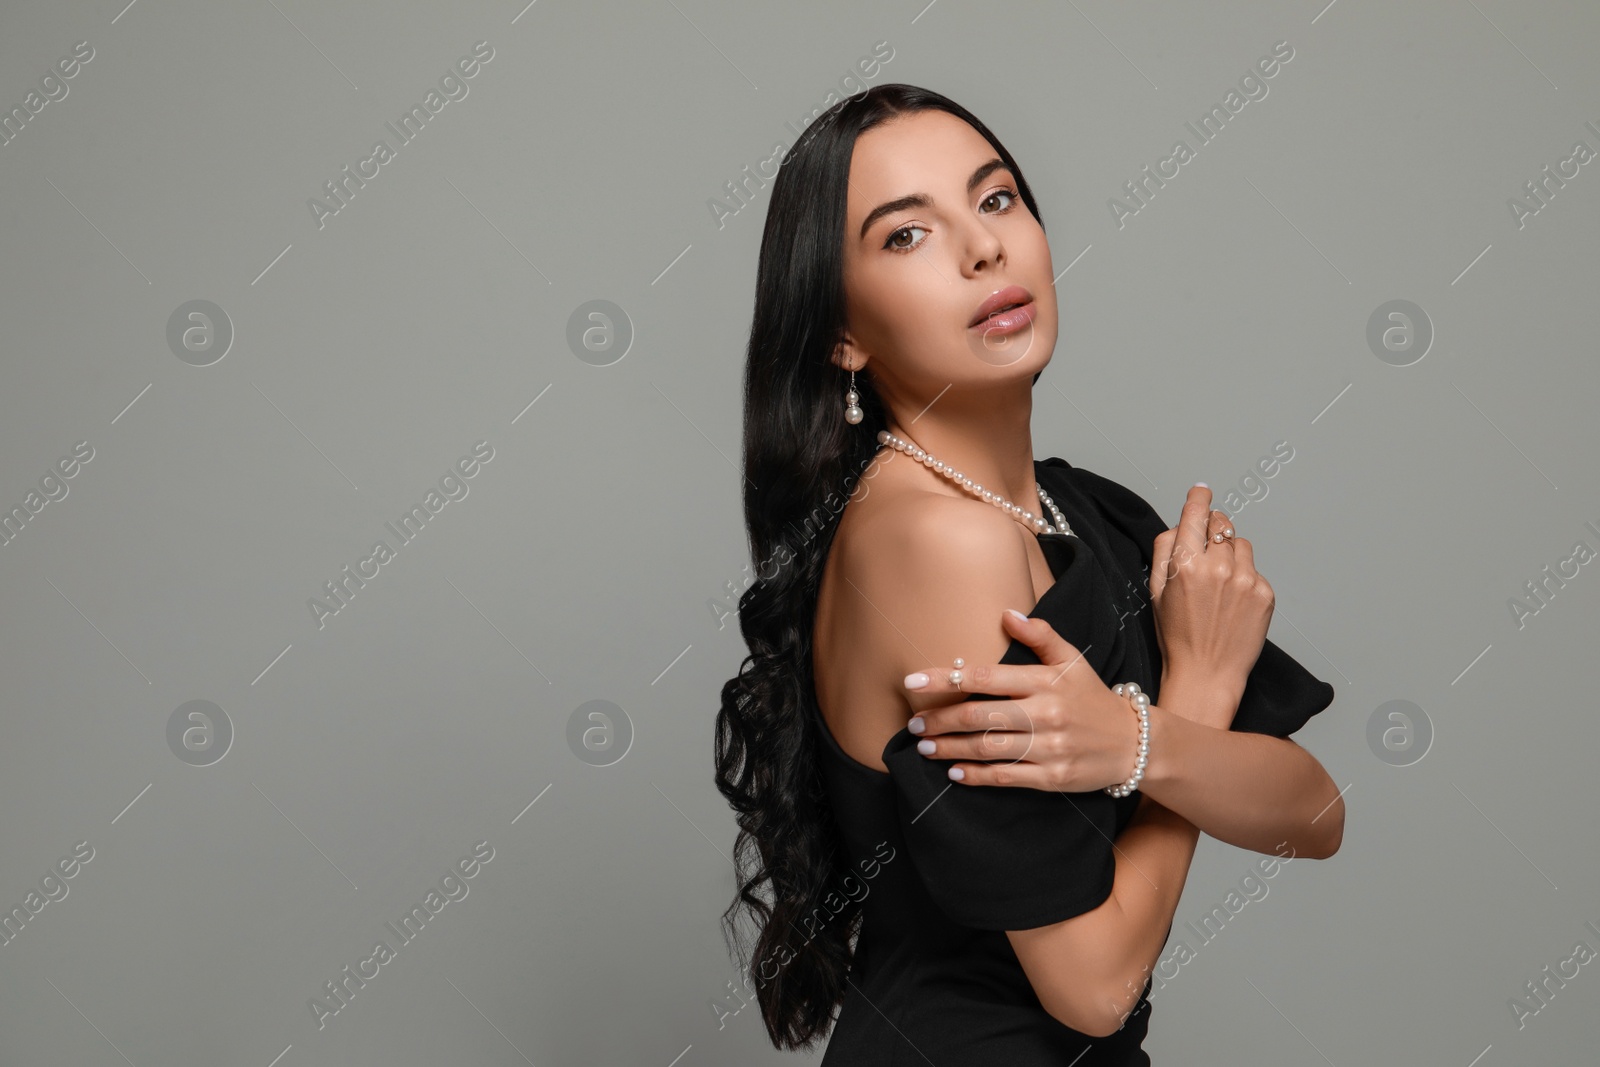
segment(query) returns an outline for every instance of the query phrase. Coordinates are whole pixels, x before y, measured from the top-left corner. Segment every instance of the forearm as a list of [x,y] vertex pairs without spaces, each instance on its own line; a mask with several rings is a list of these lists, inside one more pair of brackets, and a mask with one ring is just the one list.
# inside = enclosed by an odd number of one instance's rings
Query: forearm
[[1240,848],[1271,854],[1286,842],[1300,855],[1319,859],[1336,853],[1342,833],[1344,811],[1337,787],[1316,758],[1286,738],[1228,729],[1238,702],[1230,695],[1197,686],[1174,685],[1163,681],[1160,707],[1150,707],[1150,755],[1140,789],[1208,834]]
[[1199,835],[1197,827],[1142,793],[1137,810],[1115,839],[1113,886],[1107,899],[1091,911],[1048,926],[1008,931],[1012,947],[1042,1005],[1061,1023],[1097,1037],[1115,1033],[1138,1002],[1144,984],[1162,948],[1180,898]]
[[1191,822],[1146,793],[1132,819],[1116,839],[1117,863],[1110,903],[1115,906],[1114,945],[1103,957],[1107,970],[1093,986],[1102,990],[1102,1009],[1116,1028],[1137,1004],[1147,978],[1163,947],[1184,887],[1200,830]]

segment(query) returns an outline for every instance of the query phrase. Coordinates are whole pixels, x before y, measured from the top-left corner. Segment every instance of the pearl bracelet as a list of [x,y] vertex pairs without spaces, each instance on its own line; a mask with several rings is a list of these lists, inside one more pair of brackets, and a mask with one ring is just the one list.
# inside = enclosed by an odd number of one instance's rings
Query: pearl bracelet
[[1112,689],[1116,694],[1127,697],[1139,716],[1140,736],[1138,751],[1134,772],[1126,782],[1114,786],[1104,787],[1104,792],[1114,797],[1125,797],[1136,791],[1145,771],[1148,760],[1149,742],[1149,696],[1143,692],[1137,682],[1117,683]]

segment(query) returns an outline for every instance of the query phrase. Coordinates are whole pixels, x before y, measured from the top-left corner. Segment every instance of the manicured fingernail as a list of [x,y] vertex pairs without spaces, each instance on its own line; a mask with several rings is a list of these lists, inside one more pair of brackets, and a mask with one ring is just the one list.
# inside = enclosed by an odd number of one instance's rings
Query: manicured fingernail
[[905,687],[911,689],[918,689],[926,686],[929,682],[929,674],[922,672],[916,672],[906,676],[904,683]]
[[930,739],[922,739],[917,744],[917,750],[924,755],[932,755],[936,750],[936,746],[934,741]]
[[950,767],[948,774],[949,778],[953,780],[960,781],[964,779],[964,770],[959,767]]
[[1014,621],[1020,622],[1024,622],[1028,621],[1028,617],[1021,612],[1015,609],[1007,608],[1005,610],[1007,614],[1013,617]]
[[1198,481],[1193,485],[1196,487],[1208,487],[1207,483],[1202,481]]
[[925,722],[920,716],[916,716],[909,720],[907,729],[912,733],[920,735],[926,728]]

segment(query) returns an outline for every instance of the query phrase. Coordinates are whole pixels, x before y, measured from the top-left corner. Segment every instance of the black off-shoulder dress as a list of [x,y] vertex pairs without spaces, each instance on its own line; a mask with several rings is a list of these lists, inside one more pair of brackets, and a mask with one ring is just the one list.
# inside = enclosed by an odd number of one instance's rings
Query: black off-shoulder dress
[[[926,757],[916,751],[917,736],[902,728],[881,753],[887,773],[857,762],[839,746],[814,702],[810,712],[823,779],[857,897],[867,894],[847,992],[822,1061],[823,1067],[1126,1067],[1151,1063],[1141,1045],[1148,1028],[1150,981],[1120,1031],[1097,1039],[1056,1021],[1040,1004],[1004,932],[1053,924],[1096,908],[1110,896],[1116,866],[1111,844],[1135,812],[1141,796],[1114,798],[1102,791],[1065,793],[1010,787],[965,786],[947,779],[952,761]],[[1108,684],[1133,679],[1158,703],[1161,661],[1147,581],[1155,537],[1169,526],[1142,497],[1108,478],[1053,458],[1035,462],[1036,476],[1068,519],[1075,533],[1037,535],[1056,580],[1029,614],[1047,619]],[[1268,639],[1249,677],[1231,728],[1286,737],[1331,703],[1335,690]],[[1013,639],[1000,663],[1038,664],[1029,647]]]

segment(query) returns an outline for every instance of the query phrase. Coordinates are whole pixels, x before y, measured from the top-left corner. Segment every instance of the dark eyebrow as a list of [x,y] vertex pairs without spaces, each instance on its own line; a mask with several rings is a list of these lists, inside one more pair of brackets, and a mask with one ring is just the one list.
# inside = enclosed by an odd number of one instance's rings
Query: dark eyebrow
[[[926,208],[932,204],[928,195],[919,193],[906,196],[880,205],[869,212],[861,226],[860,236],[863,240],[871,226],[882,217],[906,209],[915,207]],[[966,191],[969,196],[980,183],[997,169],[1009,169],[997,156],[980,165],[967,180]]]

